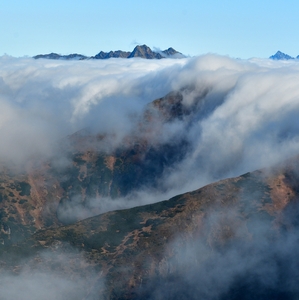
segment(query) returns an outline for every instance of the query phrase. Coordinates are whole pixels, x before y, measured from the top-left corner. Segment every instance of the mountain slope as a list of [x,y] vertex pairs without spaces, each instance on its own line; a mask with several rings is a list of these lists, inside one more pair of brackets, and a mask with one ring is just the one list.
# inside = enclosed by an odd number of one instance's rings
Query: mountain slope
[[[84,252],[85,262],[76,267],[71,264],[58,268],[61,276],[68,278],[77,273],[87,274],[91,268],[95,273],[93,281],[88,282],[85,291],[95,299],[197,299],[201,297],[208,299],[239,299],[240,295],[246,295],[245,299],[280,299],[292,299],[298,295],[299,290],[290,284],[299,276],[298,269],[288,269],[295,263],[298,252],[298,241],[292,239],[298,230],[298,194],[299,188],[297,178],[299,163],[298,158],[272,170],[258,171],[234,178],[221,181],[192,192],[177,196],[167,201],[126,210],[116,211],[93,217],[71,225],[40,231],[22,243],[2,247],[2,265],[16,269],[23,268],[22,264],[29,265],[34,262],[39,269],[47,271],[56,260],[56,255],[45,258],[41,255],[46,248],[52,253],[69,252],[67,244],[78,250],[71,258],[78,257]],[[10,265],[3,260],[15,253],[30,255],[26,262],[15,261]],[[96,289],[103,283],[106,285],[100,292]],[[219,267],[225,275],[218,274]],[[216,290],[209,290],[212,285]],[[273,272],[272,265],[277,266]],[[270,277],[270,282],[264,281]],[[283,246],[288,242],[288,247]],[[228,263],[225,269],[221,269]]]

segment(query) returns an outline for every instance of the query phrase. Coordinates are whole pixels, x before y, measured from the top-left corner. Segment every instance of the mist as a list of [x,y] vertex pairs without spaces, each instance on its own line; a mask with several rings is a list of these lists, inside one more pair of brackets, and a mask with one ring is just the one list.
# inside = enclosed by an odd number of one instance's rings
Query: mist
[[[236,299],[298,299],[299,292],[298,285],[298,225],[290,230],[277,232],[270,228],[271,224],[259,217],[255,217],[239,227],[233,225],[237,220],[233,217],[234,207],[229,210],[219,213],[213,212],[207,215],[203,232],[188,240],[181,238],[179,232],[175,241],[169,245],[168,250],[175,254],[165,265],[160,268],[161,274],[155,278],[155,276],[143,287],[139,289],[139,299]],[[223,218],[227,218],[226,224],[233,231],[233,236],[227,239],[224,243],[213,241],[213,233],[210,227],[224,228]],[[288,222],[296,221],[287,214]]]
[[44,250],[38,254],[35,259],[29,258],[15,267],[14,272],[9,271],[2,268],[0,274],[1,299],[5,300],[16,299],[33,300],[43,299],[47,300],[54,299],[60,300],[69,299],[97,299],[104,286],[104,281],[90,266],[88,269],[88,263],[82,254],[70,246],[65,244],[60,246],[54,253],[50,250]]

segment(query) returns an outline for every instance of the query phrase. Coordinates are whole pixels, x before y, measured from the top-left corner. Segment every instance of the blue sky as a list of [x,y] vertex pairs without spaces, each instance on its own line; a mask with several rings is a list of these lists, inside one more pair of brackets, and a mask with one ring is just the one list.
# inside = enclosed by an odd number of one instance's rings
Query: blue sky
[[87,55],[96,55],[99,51],[122,50],[132,50],[136,44],[146,44],[152,48],[157,47],[163,50],[169,47],[173,47],[184,54],[193,56],[211,52],[219,54],[242,58],[259,57],[267,57],[280,50],[293,56],[299,55],[299,41],[297,37],[299,21],[298,15],[299,7],[299,1],[273,1],[265,0],[261,1],[211,0],[190,0],[184,3],[180,1],[143,1],[129,0],[125,1],[77,0],[46,0],[42,1],[32,0],[1,0],[0,13],[0,55],[6,54],[14,56],[34,55],[43,53],[56,52],[62,54],[79,53]]

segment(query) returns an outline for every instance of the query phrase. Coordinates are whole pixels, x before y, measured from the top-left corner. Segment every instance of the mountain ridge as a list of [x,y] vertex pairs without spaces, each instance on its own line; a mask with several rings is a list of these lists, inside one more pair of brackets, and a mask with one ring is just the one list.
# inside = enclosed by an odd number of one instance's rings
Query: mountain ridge
[[90,56],[90,57],[75,53],[67,55],[61,55],[56,53],[44,54],[40,54],[32,57],[35,59],[43,59],[66,60],[75,60],[98,59],[121,58],[130,58],[137,57],[147,59],[152,59],[175,58],[184,58],[185,56],[171,47],[165,50],[161,51],[154,51],[146,45],[137,45],[131,52],[119,50],[115,51],[111,51],[107,52],[101,51],[94,56]]
[[[297,213],[292,216],[292,207],[296,202],[298,185],[293,179],[293,173],[298,171],[298,157],[286,163],[287,167],[279,166],[271,170],[260,170],[210,184],[197,190],[179,195],[165,201],[129,209],[110,212],[96,216],[65,226],[38,231],[28,239],[15,245],[2,248],[1,264],[9,268],[20,268],[34,262],[37,268],[43,269],[55,264],[56,257],[60,252],[69,251],[68,244],[77,249],[73,259],[79,259],[79,253],[84,253],[85,261],[84,265],[74,266],[71,260],[62,269],[58,266],[60,276],[69,277],[75,272],[88,273],[90,268],[96,270],[95,280],[84,287],[88,293],[94,295],[93,299],[198,299],[198,295],[204,295],[206,289],[202,283],[204,276],[211,276],[201,271],[222,253],[233,251],[245,251],[243,259],[249,259],[259,247],[266,252],[275,244],[281,244],[285,233],[295,231]],[[276,286],[264,284],[259,289],[253,279],[238,281],[233,279],[220,299],[237,299],[246,287],[250,289],[248,296],[258,295],[257,299],[273,299],[273,288],[277,295],[294,296],[299,294],[295,291],[284,290],[289,283],[289,274]],[[180,261],[186,245],[193,245],[200,244],[202,256],[188,256],[189,269],[181,269]],[[18,253],[20,259],[3,263],[8,254]],[[270,259],[271,263],[276,263],[273,257],[259,253],[257,260]],[[50,250],[54,255],[45,258],[40,254],[46,249]],[[105,282],[105,287],[99,295],[97,288],[101,281]],[[218,285],[221,277],[214,275],[212,283]],[[29,257],[25,263],[20,257],[29,254]],[[192,277],[188,279],[188,275],[199,276],[194,283]],[[263,222],[258,226],[262,231],[256,230],[257,222]],[[298,251],[289,258],[292,262]],[[283,259],[280,252],[274,252]],[[232,260],[235,265],[241,262]],[[233,252],[235,257],[238,252]],[[263,242],[260,247],[261,238]]]

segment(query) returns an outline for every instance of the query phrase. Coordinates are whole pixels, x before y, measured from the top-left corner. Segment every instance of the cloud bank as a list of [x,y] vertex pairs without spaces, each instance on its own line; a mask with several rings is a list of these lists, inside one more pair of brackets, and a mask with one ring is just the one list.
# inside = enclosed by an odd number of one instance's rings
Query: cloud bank
[[[124,138],[134,132],[146,105],[155,99],[163,96],[172,91],[181,91],[183,96],[183,105],[187,108],[196,103],[191,121],[186,118],[163,124],[150,137],[156,144],[170,142],[174,143],[183,136],[191,145],[184,159],[179,163],[165,170],[161,180],[165,194],[158,199],[156,191],[153,197],[156,201],[183,191],[198,188],[207,183],[226,177],[239,175],[252,170],[270,165],[297,153],[299,144],[298,133],[299,91],[297,85],[299,77],[299,66],[297,62],[279,62],[267,60],[240,60],[209,54],[200,57],[177,60],[112,59],[97,61],[69,61],[37,60],[4,56],[0,58],[0,103],[1,107],[0,130],[0,160],[4,162],[11,161],[21,163],[32,157],[48,157],[56,153],[58,143],[68,135],[88,126],[94,133],[107,134],[113,137],[110,141],[113,147],[121,146]],[[149,192],[148,201],[151,197]]]

